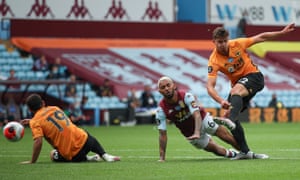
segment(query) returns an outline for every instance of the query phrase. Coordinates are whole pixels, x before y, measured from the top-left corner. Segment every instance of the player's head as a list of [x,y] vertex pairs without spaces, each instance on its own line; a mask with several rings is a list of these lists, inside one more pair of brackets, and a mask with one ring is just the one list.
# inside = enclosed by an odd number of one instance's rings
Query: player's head
[[35,94],[31,94],[31,95],[27,97],[26,102],[27,105],[31,112],[32,111],[34,113],[39,110],[39,109],[43,107],[44,103],[41,97],[39,96],[41,95]]
[[213,34],[213,40],[223,38],[228,38],[229,36],[229,32],[223,27],[218,27],[214,29]]
[[171,78],[166,76],[164,76],[159,79],[157,84],[159,92],[165,97],[163,98],[171,99],[173,97],[176,90],[177,89],[176,86]]
[[216,49],[220,54],[224,55],[228,55],[228,47],[227,43],[229,38],[229,32],[223,27],[216,27],[218,28],[214,29],[213,34],[213,41],[216,47]]

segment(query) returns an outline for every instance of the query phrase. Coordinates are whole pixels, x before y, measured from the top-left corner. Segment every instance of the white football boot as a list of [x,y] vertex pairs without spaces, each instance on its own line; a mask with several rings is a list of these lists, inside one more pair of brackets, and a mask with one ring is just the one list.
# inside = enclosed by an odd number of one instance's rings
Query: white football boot
[[120,157],[111,155],[106,153],[102,156],[102,160],[103,159],[107,162],[111,162],[120,161]]
[[245,153],[241,152],[237,154],[234,158],[231,158],[231,160],[236,160],[251,159],[268,159],[269,157],[268,155],[264,154],[255,154],[254,152],[250,151],[247,153]]
[[235,129],[236,127],[235,123],[229,119],[228,118],[218,117],[213,117],[213,119],[217,124],[222,125],[223,125],[230,130],[230,131]]
[[87,161],[95,162],[102,161],[101,157],[97,154],[96,155],[88,156],[87,154],[86,158],[87,156]]

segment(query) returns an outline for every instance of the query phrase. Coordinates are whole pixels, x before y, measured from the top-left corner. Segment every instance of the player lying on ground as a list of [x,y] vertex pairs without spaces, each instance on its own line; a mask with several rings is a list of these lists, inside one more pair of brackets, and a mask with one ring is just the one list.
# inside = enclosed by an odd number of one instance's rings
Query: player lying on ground
[[[231,145],[236,149],[239,150],[237,143],[231,133],[223,126],[216,123],[211,115],[204,110],[199,104],[193,94],[183,91],[177,90],[177,88],[173,81],[168,77],[164,76],[158,80],[158,88],[159,92],[163,95],[163,99],[159,102],[159,107],[156,114],[156,119],[158,124],[159,134],[159,149],[160,157],[159,161],[165,161],[166,157],[167,137],[167,121],[172,121],[180,131],[192,145],[199,149],[203,149],[206,151],[211,152],[219,156],[222,156],[230,158],[234,158],[237,153],[233,150],[229,150],[219,145],[212,139],[210,135],[214,135],[218,137],[225,142]],[[225,124],[229,128],[235,128],[233,123],[229,120],[225,118],[220,118],[217,122]]]
[[[32,156],[31,160],[22,162],[23,164],[27,164],[34,163],[37,161],[42,148],[43,140],[43,136],[54,149],[50,154],[51,160],[58,162],[71,162],[94,161],[99,161],[102,159],[108,162],[120,161],[119,157],[107,154],[97,139],[96,139],[87,132],[73,124],[70,120],[59,107],[55,106],[45,106],[45,103],[42,99],[38,94],[31,94],[26,100],[26,104],[30,110],[34,115],[32,119],[26,119],[21,121],[22,124],[25,125],[29,124],[32,131],[33,139],[34,140]],[[86,156],[91,151],[97,154],[93,156]]]

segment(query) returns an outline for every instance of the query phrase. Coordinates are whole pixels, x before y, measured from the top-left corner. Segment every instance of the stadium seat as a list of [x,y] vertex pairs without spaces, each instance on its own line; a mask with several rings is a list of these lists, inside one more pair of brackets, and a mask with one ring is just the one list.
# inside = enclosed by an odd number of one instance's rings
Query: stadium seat
[[[63,98],[64,101],[69,103],[72,104],[76,101],[75,100],[73,97],[63,97]],[[56,97],[59,98],[59,95],[58,90],[55,94]],[[61,95],[63,96],[63,94]]]
[[76,84],[76,90],[79,92],[83,90],[83,84]]
[[25,60],[25,64],[28,66],[30,66],[32,70],[32,68],[34,63],[34,60],[30,57],[25,59],[23,60]]
[[127,104],[122,102],[118,102],[120,103],[115,104],[115,107],[118,108],[127,108]]
[[6,73],[10,71],[11,67],[10,65],[4,65],[1,67],[3,72],[7,72]]
[[17,62],[13,59],[9,57],[10,58],[5,58],[6,62],[7,60],[8,65],[14,66],[12,65],[17,65]]
[[6,86],[4,85],[0,85],[0,91],[4,91],[6,88]]
[[7,65],[8,65],[8,63],[6,59],[0,58],[0,66]]
[[97,106],[99,105],[95,102],[91,102],[87,101],[89,102],[87,103],[85,108],[87,109],[91,109],[99,107]]
[[[14,61],[15,64],[20,66],[24,66],[25,64],[25,60],[21,58],[15,58]],[[24,70],[24,67],[23,68]]]
[[10,57],[16,59],[20,58],[20,53],[16,50],[15,50],[10,53]]
[[101,109],[108,109],[109,107],[108,103],[106,103],[100,102],[102,103],[97,103],[97,106]]
[[26,80],[26,72],[22,71],[17,71],[16,73],[16,77],[21,80]]
[[6,52],[7,50],[5,45],[4,44],[0,44],[0,52]]
[[26,78],[29,80],[35,80],[35,72],[33,71],[27,71],[26,74]]
[[33,84],[29,86],[28,91],[37,92],[43,92],[45,89],[45,85],[39,84]]
[[107,104],[111,102],[111,99],[108,97],[101,97],[101,103]]
[[36,71],[35,73],[34,71],[35,77],[33,77],[37,80],[45,80],[48,74],[48,72]]
[[85,92],[86,94],[89,98],[90,99],[97,97],[96,93],[92,90],[87,91],[87,89]]
[[91,84],[88,83],[84,84],[85,88],[84,86],[85,90],[86,91],[91,91],[92,90],[90,85]]
[[120,102],[119,98],[117,96],[114,96],[110,97],[111,102],[115,103],[115,104]]
[[11,66],[12,67],[10,68],[15,70],[15,72],[22,71],[22,66],[19,66],[15,64]]
[[11,58],[10,57],[10,53],[8,51],[5,51],[1,52],[1,57],[5,59]]

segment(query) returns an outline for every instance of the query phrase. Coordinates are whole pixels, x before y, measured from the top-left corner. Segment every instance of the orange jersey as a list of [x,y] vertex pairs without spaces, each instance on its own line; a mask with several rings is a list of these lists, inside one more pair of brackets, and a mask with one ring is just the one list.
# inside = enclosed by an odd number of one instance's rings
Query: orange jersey
[[211,55],[210,56],[208,64],[208,77],[217,77],[217,75],[218,71],[219,71],[225,74],[230,80],[232,85],[236,83],[240,78],[250,73],[256,72],[260,72],[259,71],[257,67],[252,61],[246,51],[246,49],[252,45],[253,43],[253,39],[251,38],[238,38],[240,39],[231,40],[228,42],[229,50],[229,56],[224,56],[220,54],[214,49]]
[[59,152],[65,159],[70,160],[79,152],[84,145],[86,141],[88,136],[86,132],[75,125],[70,120],[64,113],[61,109],[55,106],[47,106],[49,107],[44,107],[38,111],[30,121],[30,125],[32,132],[33,139],[40,137],[44,137],[53,147],[59,151]]

